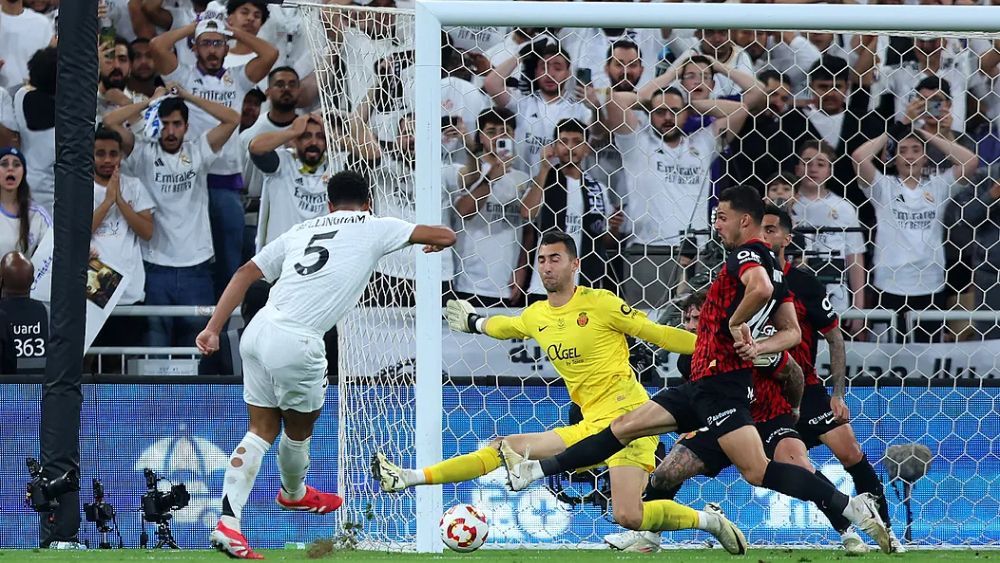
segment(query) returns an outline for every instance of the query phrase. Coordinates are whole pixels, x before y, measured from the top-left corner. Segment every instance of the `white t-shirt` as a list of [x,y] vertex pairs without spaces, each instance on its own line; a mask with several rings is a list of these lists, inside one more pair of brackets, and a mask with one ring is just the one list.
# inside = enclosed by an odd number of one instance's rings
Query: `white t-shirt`
[[[98,253],[100,260],[129,278],[119,304],[128,305],[144,300],[145,272],[142,262],[142,255],[139,237],[131,228],[117,205],[112,205],[102,222],[92,234],[91,245]],[[120,176],[120,189],[123,197],[136,213],[154,209],[154,204],[146,189],[137,178],[126,176]],[[94,210],[98,208],[105,199],[107,188],[94,182]]]
[[[240,149],[243,154],[249,154],[249,146],[255,137],[268,132],[288,130],[292,123],[283,126],[275,124],[266,113],[262,113],[255,124],[238,134]],[[262,192],[263,176],[259,169],[254,166],[248,155],[242,172],[245,190],[249,197],[260,197]]]
[[[840,196],[827,192],[824,197],[812,199],[799,195],[793,209],[792,215],[798,225],[812,227],[859,228],[860,224],[855,206]],[[865,250],[864,238],[860,232],[825,232],[807,236],[808,249],[828,253],[836,252],[841,259],[852,254],[863,254]]]
[[14,91],[28,79],[27,63],[34,53],[49,46],[54,34],[53,22],[48,18],[29,9],[25,9],[19,16],[11,16],[0,13],[0,58],[6,62],[0,69],[0,87]]
[[0,124],[10,130],[16,130],[17,126],[14,116],[13,98],[6,88],[0,87]]
[[[522,199],[529,186],[530,179],[523,171],[510,170],[492,183],[489,194],[477,213],[465,219],[458,218],[457,240],[455,245],[456,265],[455,290],[480,296],[506,299],[510,297],[510,286],[521,248],[519,233],[524,221],[521,215]],[[458,176],[461,166],[445,167],[443,180],[454,201],[469,193],[459,188]]]
[[105,0],[108,11],[108,16],[115,29],[116,35],[122,37],[130,42],[137,38],[131,19],[128,6],[129,0]]
[[617,41],[629,41],[638,45],[643,66],[643,72],[637,86],[647,82],[655,77],[656,68],[664,43],[660,29],[624,29],[622,35],[612,36],[606,35],[602,28],[591,28],[587,29],[572,29],[568,39],[562,43],[571,56],[574,68],[587,68],[591,69],[592,85],[596,88],[607,88],[611,86],[606,70],[608,48]]
[[268,282],[277,282],[271,290],[267,306],[275,308],[288,318],[313,329],[321,335],[333,328],[347,312],[354,308],[361,297],[380,257],[407,246],[416,225],[395,218],[377,217],[363,211],[339,211],[296,225],[252,258]]
[[31,90],[27,88],[22,88],[15,93],[13,102],[15,127],[20,136],[21,149],[25,156],[27,180],[30,188],[33,200],[41,206],[51,215],[53,210],[54,198],[54,169],[56,156],[55,135],[55,129],[31,130],[28,126],[24,110],[24,98]]
[[877,232],[875,242],[873,283],[877,288],[898,295],[929,295],[941,290],[945,281],[944,226],[941,219],[955,178],[953,172],[948,171],[923,180],[913,189],[906,187],[897,177],[877,174],[873,186],[862,189],[871,199],[876,211]]
[[[39,243],[52,225],[51,215],[42,207],[31,200],[29,210],[29,226],[28,247],[25,254],[31,258],[37,248]],[[0,257],[12,251],[19,250],[18,245],[20,234],[20,225],[17,215],[11,215],[0,205]]]
[[158,141],[137,141],[132,153],[124,162],[123,173],[141,180],[154,204],[154,232],[151,240],[142,242],[143,260],[160,266],[179,267],[194,266],[210,260],[214,255],[208,209],[207,173],[218,155],[213,153],[207,139],[207,135],[203,134],[192,141],[185,141],[178,152],[173,154],[164,151]]
[[302,172],[302,163],[296,158],[293,148],[284,148],[276,150],[279,160],[278,169],[272,173],[261,171],[264,177],[257,234],[257,249],[262,248],[277,238],[293,226],[303,221],[328,214],[327,182],[330,175],[327,169],[326,160],[312,173]]
[[629,189],[623,201],[626,214],[633,224],[634,244],[676,246],[682,241],[679,232],[689,228],[708,229],[708,200],[711,195],[711,164],[718,156],[718,136],[711,127],[705,127],[690,135],[684,136],[676,147],[669,147],[649,128],[625,135],[615,135],[615,143],[621,153]]
[[508,108],[516,113],[518,122],[515,133],[515,142],[518,159],[515,160],[515,165],[518,169],[526,171],[532,178],[538,173],[543,147],[555,139],[555,126],[564,119],[577,119],[586,124],[591,123],[592,113],[583,103],[570,100],[565,95],[548,103],[538,94],[525,96],[513,91]]
[[790,82],[792,95],[798,98],[804,98],[809,96],[808,84],[806,74],[814,63],[821,57],[820,51],[804,35],[796,35],[790,42],[774,41],[763,57],[768,59],[768,66],[784,75]]
[[[742,88],[728,77],[718,73],[714,77],[715,85],[711,97],[715,98],[732,97],[741,96],[742,92]],[[754,74],[754,65],[750,56],[741,48],[734,46],[730,58],[726,61],[720,61],[736,70],[742,71],[753,76]],[[699,44],[688,53],[692,55],[696,55],[703,54]],[[677,61],[682,61],[685,57],[680,57]]]
[[[930,72],[920,70],[916,62],[908,61],[900,65],[883,69],[882,74],[874,86],[871,104],[871,110],[876,106],[881,96],[887,92],[894,96],[897,120],[905,115],[906,108],[916,95],[916,88],[923,79],[933,76]],[[967,117],[966,92],[973,87],[971,83],[975,74],[969,64],[967,57],[956,55],[952,56],[942,55],[940,68],[936,74],[948,83],[950,90],[952,122],[952,131],[963,134]]]
[[[217,75],[203,74],[195,66],[178,66],[173,72],[162,77],[165,82],[175,81],[192,94],[223,105],[241,113],[243,100],[247,92],[256,86],[246,75],[245,66],[238,66],[224,69]],[[209,172],[216,175],[241,174],[246,156],[241,151],[238,136],[234,134],[229,138]],[[219,121],[193,104],[189,104],[189,125],[188,136],[200,136],[218,125]]]
[[441,81],[442,116],[457,115],[462,118],[467,131],[472,132],[476,131],[478,116],[484,110],[492,106],[490,98],[477,87],[470,82],[456,77],[444,77]]
[[822,137],[823,141],[835,149],[839,147],[842,141],[841,134],[843,130],[843,123],[847,113],[846,111],[831,115],[821,110],[813,108],[807,108],[805,112],[808,122],[819,132]]

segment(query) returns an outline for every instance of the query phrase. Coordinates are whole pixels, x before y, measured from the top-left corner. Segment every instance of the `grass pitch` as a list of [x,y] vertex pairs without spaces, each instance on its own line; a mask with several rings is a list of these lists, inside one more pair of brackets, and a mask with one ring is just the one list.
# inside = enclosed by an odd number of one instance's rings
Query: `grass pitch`
[[[703,549],[667,550],[654,554],[628,554],[603,550],[494,550],[486,549],[470,554],[446,553],[435,555],[384,553],[359,551],[337,551],[317,559],[311,559],[305,550],[261,550],[267,561],[396,562],[441,561],[489,561],[493,563],[521,563],[534,562],[557,563],[597,563],[627,561],[682,561],[686,563],[770,563],[787,562],[800,563],[897,561],[941,563],[1000,561],[1000,551],[964,549],[960,550],[911,551],[904,555],[887,555],[872,553],[860,558],[848,557],[840,550],[802,550],[752,549],[746,556],[733,557],[718,549]],[[17,550],[0,550],[0,563],[41,562],[161,562],[165,563],[202,562],[224,563],[230,560],[220,553],[208,550],[152,551],[137,549],[103,551]]]

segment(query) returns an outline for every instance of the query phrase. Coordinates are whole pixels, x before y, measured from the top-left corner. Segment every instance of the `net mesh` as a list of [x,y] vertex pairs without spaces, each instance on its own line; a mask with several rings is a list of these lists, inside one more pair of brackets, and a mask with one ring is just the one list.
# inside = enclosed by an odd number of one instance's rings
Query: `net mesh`
[[[574,235],[583,256],[581,283],[611,290],[665,323],[682,325],[681,302],[689,292],[705,288],[725,257],[710,228],[716,195],[730,185],[749,184],[792,213],[796,228],[792,248],[802,266],[820,276],[845,329],[852,426],[868,458],[877,463],[892,444],[921,443],[934,453],[928,477],[905,489],[879,465],[898,532],[923,545],[995,545],[1000,542],[995,516],[1000,506],[1000,461],[995,440],[997,390],[983,381],[997,373],[1000,240],[995,163],[999,160],[1000,56],[992,34],[864,31],[858,33],[490,27],[445,29],[442,51],[442,208],[459,241],[444,257],[442,297],[461,296],[492,314],[515,309],[544,293],[532,254],[540,233],[558,227]],[[341,516],[368,546],[401,548],[413,541],[415,504],[412,492],[385,496],[369,476],[370,458],[380,450],[405,468],[415,464],[413,254],[406,250],[383,260],[361,306],[340,327],[339,477],[348,502]],[[338,164],[365,171],[373,182],[375,213],[415,220],[413,139],[413,12],[399,9],[303,5],[328,131],[342,149]],[[475,450],[497,436],[546,430],[572,421],[567,394],[543,351],[532,341],[501,341],[450,333],[443,327],[443,440],[445,457]],[[491,543],[510,545],[599,544],[605,534],[622,531],[610,519],[607,473],[599,471],[558,478],[520,494],[506,492],[500,471],[465,484],[444,486],[444,505],[469,502],[487,512]],[[731,468],[716,479],[696,478],[677,497],[688,505],[719,501],[754,543],[826,545],[839,541],[815,507],[746,485]],[[632,347],[632,364],[651,392],[676,378],[675,358],[639,342]],[[826,448],[812,449],[812,461],[845,492],[853,492],[851,477]],[[830,356],[821,338],[817,372],[824,379],[830,376]],[[701,535],[675,533],[671,542],[702,542]],[[915,521],[908,527],[903,499],[910,499]]]

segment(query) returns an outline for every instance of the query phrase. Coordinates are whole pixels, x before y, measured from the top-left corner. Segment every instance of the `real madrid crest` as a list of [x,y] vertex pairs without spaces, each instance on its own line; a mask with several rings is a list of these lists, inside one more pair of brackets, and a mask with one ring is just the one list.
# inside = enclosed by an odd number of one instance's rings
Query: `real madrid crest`
[[934,195],[927,191],[923,191],[923,196],[926,201],[930,203],[935,203],[935,200]]
[[191,159],[186,153],[182,152],[179,158],[182,164],[186,165],[190,165],[191,163]]

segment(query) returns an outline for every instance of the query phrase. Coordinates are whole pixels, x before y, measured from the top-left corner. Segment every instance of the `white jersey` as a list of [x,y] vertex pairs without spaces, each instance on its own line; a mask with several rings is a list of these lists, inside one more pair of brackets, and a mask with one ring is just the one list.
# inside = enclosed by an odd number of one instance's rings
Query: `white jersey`
[[54,34],[53,22],[45,16],[27,8],[19,15],[13,16],[0,13],[0,56],[5,62],[0,69],[0,87],[13,91],[25,83],[28,78],[27,63],[36,52],[49,46]]
[[383,256],[407,246],[415,228],[414,224],[395,218],[374,216],[365,211],[339,211],[296,225],[252,258],[268,282],[276,282],[269,295],[268,306],[276,308],[284,316],[314,330],[319,336],[333,328],[347,312],[354,307],[363,294],[379,260]]
[[[799,194],[791,214],[797,225],[808,227],[860,228],[857,210],[852,203],[828,191],[824,197],[811,199]],[[840,259],[853,254],[863,254],[865,250],[865,241],[861,232],[825,232],[806,235],[808,249],[829,254],[836,253]]]
[[[916,88],[921,81],[935,75],[928,71],[921,70],[915,61],[907,61],[898,66],[882,68],[880,77],[873,87],[870,109],[874,109],[879,102],[881,96],[890,92],[895,100],[896,119],[905,115],[906,108],[917,96]],[[957,133],[964,133],[967,116],[966,94],[968,90],[976,86],[973,82],[978,79],[963,50],[963,53],[942,55],[939,69],[936,75],[948,83],[950,91],[952,123],[952,130]]]
[[[288,130],[294,120],[285,125],[280,125],[272,121],[266,113],[262,113],[255,124],[238,134],[240,149],[243,153],[248,154],[250,144],[256,136],[269,132]],[[263,185],[263,174],[253,164],[248,157],[243,168],[244,187],[248,196],[253,197],[260,197]]]
[[898,295],[929,295],[941,290],[945,281],[944,228],[942,217],[952,187],[955,183],[954,172],[948,171],[920,181],[915,188],[906,187],[897,177],[877,174],[873,186],[863,189],[871,199],[876,211],[877,230],[875,244],[873,283],[877,288]]
[[457,115],[461,117],[467,130],[476,131],[478,116],[482,111],[492,106],[491,99],[477,87],[470,82],[456,77],[445,77],[441,81],[442,116]]
[[[455,247],[456,263],[455,291],[496,298],[509,298],[512,279],[520,251],[519,231],[524,222],[521,213],[522,199],[528,188],[530,179],[523,171],[509,170],[506,174],[493,181],[484,202],[475,214],[464,219],[456,219],[460,224]],[[455,201],[470,193],[459,188],[458,175],[462,167],[457,165],[445,169],[443,182]]]
[[261,171],[264,177],[257,234],[257,249],[263,248],[299,222],[329,214],[327,183],[330,175],[327,169],[325,154],[323,162],[314,172],[307,173],[291,148],[284,148],[276,151],[279,161],[278,168],[270,173]]
[[[97,252],[100,260],[126,276],[128,280],[119,304],[126,305],[144,301],[145,272],[142,262],[140,239],[128,224],[118,205],[114,204],[110,208],[103,221],[92,234],[91,245]],[[154,204],[146,189],[138,179],[127,176],[120,176],[120,190],[123,198],[136,213],[154,209]],[[94,209],[100,206],[105,199],[107,188],[94,182]]]
[[572,58],[574,68],[587,68],[591,70],[592,86],[599,89],[612,87],[606,69],[608,47],[619,41],[629,41],[639,46],[643,72],[638,84],[644,84],[655,77],[657,63],[664,44],[660,29],[624,28],[621,35],[607,35],[602,28],[589,28],[587,29],[572,29],[562,44]]
[[124,162],[123,174],[139,178],[147,189],[156,209],[154,217],[154,232],[151,240],[143,243],[143,256],[145,261],[162,266],[177,267],[193,266],[210,260],[214,255],[208,208],[207,173],[218,154],[213,152],[204,133],[193,141],[185,141],[178,152],[172,154],[165,151],[157,141],[137,141],[132,153]]
[[705,127],[690,135],[684,136],[676,147],[670,147],[651,129],[644,129],[627,135],[615,135],[615,144],[621,153],[628,184],[628,192],[623,201],[626,213],[633,222],[634,244],[675,246],[680,244],[681,238],[680,232],[689,229],[708,229],[708,200],[711,194],[710,177],[712,163],[718,156],[718,136],[712,127]]
[[[245,66],[238,66],[224,69],[215,75],[203,73],[194,66],[179,66],[172,73],[163,76],[164,82],[176,81],[191,94],[225,106],[238,112],[242,112],[242,103],[247,92],[256,86],[246,77]],[[228,139],[209,173],[216,175],[242,174],[245,157],[241,150],[238,136],[234,134]],[[219,121],[193,104],[188,103],[190,117],[188,135],[199,136],[218,125]]]
[[0,205],[0,257],[15,250],[24,252],[29,258],[33,255],[42,239],[52,226],[52,218],[46,210],[31,200],[29,210],[29,219],[28,248],[19,248],[20,232],[20,221],[17,215],[10,213]]
[[538,174],[543,147],[555,139],[555,126],[564,119],[577,119],[588,125],[592,118],[592,113],[583,103],[570,100],[565,95],[547,103],[539,94],[524,96],[513,92],[508,107],[518,115],[515,137],[515,142],[518,159],[514,161],[517,168],[525,171],[532,177]]
[[24,98],[31,90],[27,88],[22,88],[15,93],[13,103],[15,130],[19,133],[22,153],[24,153],[27,166],[25,171],[33,200],[51,215],[54,208],[54,192],[55,186],[54,169],[56,156],[55,131],[54,127],[48,129],[34,130],[29,128],[24,109]]

